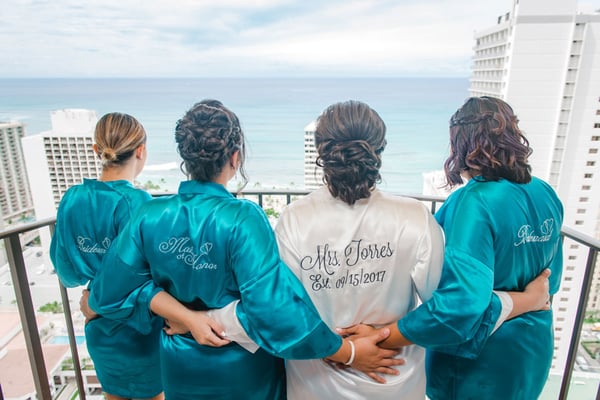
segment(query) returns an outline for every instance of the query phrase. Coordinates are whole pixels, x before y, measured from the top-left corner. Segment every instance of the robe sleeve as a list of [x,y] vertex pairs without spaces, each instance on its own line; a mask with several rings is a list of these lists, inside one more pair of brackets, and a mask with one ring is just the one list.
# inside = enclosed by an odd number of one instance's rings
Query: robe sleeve
[[[483,200],[474,196],[461,199],[462,203],[453,216],[454,224],[444,225],[447,240],[440,284],[430,299],[399,321],[398,328],[407,339],[424,347],[467,357],[475,357],[484,345],[487,337],[491,334],[501,309],[500,301],[493,293],[494,272],[493,223],[487,217]],[[445,211],[443,206],[440,212],[443,216]]]
[[121,321],[143,333],[147,334],[151,332],[156,317],[150,309],[150,301],[162,289],[155,284],[151,276],[149,265],[142,251],[139,219],[134,218],[125,227],[104,258],[102,267],[92,284],[90,291],[89,306],[104,317]]
[[229,248],[232,249],[231,262],[239,287],[241,300],[236,310],[239,321],[250,338],[271,354],[287,359],[302,359],[323,358],[336,352],[341,345],[341,338],[330,330],[326,324],[321,320],[317,311],[301,283],[280,258],[274,234],[263,211],[253,204],[248,203],[244,215],[240,215],[237,234],[233,236]]
[[70,197],[68,191],[63,198],[58,208],[54,235],[52,237],[50,248],[50,257],[54,266],[56,273],[62,284],[66,287],[73,287],[85,285],[90,279],[78,268],[73,264],[69,255],[69,251],[75,251],[67,247],[63,239],[70,233],[66,231],[68,227],[64,222],[66,217],[65,212],[65,207],[68,207]]
[[418,258],[416,263],[411,272],[413,283],[419,296],[422,301],[426,301],[430,299],[434,291],[438,286],[440,279],[444,255],[444,237],[441,229],[432,215],[425,209],[426,222],[427,228],[418,245]]

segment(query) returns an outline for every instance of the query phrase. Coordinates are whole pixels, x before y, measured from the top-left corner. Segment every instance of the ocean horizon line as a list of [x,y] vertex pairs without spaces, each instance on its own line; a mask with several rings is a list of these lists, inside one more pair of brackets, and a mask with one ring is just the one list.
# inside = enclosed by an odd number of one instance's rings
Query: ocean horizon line
[[469,79],[469,76],[450,76],[424,75],[416,76],[412,75],[390,76],[371,76],[367,75],[351,76],[334,76],[320,75],[318,76],[182,76],[85,76],[75,76],[71,77],[55,76],[7,77],[0,77],[0,81],[23,80],[214,80],[226,80],[224,79],[245,80],[253,79],[260,80],[364,80],[405,80],[429,80],[433,79],[446,80],[455,80]]

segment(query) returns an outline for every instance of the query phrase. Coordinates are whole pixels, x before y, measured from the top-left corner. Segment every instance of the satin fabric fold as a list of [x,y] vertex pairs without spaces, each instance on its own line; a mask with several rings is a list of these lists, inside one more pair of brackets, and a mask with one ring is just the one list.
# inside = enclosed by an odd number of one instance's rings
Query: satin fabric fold
[[[88,283],[93,298],[93,282],[102,268],[102,262],[118,234],[125,226],[133,212],[151,199],[150,195],[144,191],[134,188],[129,182],[123,180],[108,182],[103,182],[85,178],[83,184],[71,187],[64,195],[58,210],[55,233],[52,239],[50,255],[60,280],[66,287],[74,287]],[[162,323],[162,319],[152,316],[148,317],[146,327],[143,334],[130,325],[128,321],[117,321],[107,318],[100,313],[99,317],[87,323],[85,327],[86,345],[95,367],[98,378],[105,392],[123,397],[148,398],[159,394],[162,390],[158,344]],[[131,298],[132,303],[140,301],[144,302],[143,293],[132,293]],[[117,281],[128,278],[118,272],[113,279]]]

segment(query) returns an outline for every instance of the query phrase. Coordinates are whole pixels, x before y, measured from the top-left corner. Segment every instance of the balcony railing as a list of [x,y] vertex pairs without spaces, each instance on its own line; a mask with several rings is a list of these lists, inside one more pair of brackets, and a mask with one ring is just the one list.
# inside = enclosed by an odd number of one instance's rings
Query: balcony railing
[[[32,372],[36,392],[39,399],[50,400],[54,398],[45,364],[36,318],[21,240],[21,235],[40,229],[49,229],[50,235],[54,233],[55,217],[25,224],[0,232],[0,239],[4,241],[12,283],[14,287],[17,305]],[[565,226],[562,230],[563,237],[576,242],[588,249],[585,272],[582,285],[567,358],[558,399],[563,400],[567,398],[585,315],[585,311],[590,291],[594,269],[600,247],[600,241]],[[59,283],[61,297],[73,364],[75,378],[80,399],[86,399],[86,390],[77,347],[77,343],[67,290]],[[275,198],[279,199],[279,204],[288,204],[297,198],[306,195],[309,191],[287,190],[245,190],[237,196],[252,199],[265,209],[271,208],[270,202]],[[422,201],[434,212],[443,201],[444,197],[419,195],[406,195]],[[0,385],[0,399],[4,398]],[[600,387],[596,397],[600,399]]]

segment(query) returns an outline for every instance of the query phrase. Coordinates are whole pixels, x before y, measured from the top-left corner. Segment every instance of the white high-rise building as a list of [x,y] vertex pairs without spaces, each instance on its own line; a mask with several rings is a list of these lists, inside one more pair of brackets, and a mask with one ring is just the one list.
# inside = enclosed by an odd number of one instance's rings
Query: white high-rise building
[[[600,14],[591,10],[578,10],[577,0],[513,0],[512,9],[498,18],[496,25],[476,33],[470,91],[471,96],[492,96],[502,98],[514,108],[520,124],[534,151],[530,159],[534,175],[546,180],[555,188],[565,207],[565,225],[596,238],[600,237],[600,33]],[[566,358],[587,256],[587,249],[567,241],[565,245],[563,275],[560,292],[554,297],[555,327],[555,358],[552,368],[558,372],[562,371]],[[589,308],[599,309],[600,294],[597,289],[600,285],[593,284]]]
[[6,225],[9,225],[33,216],[33,203],[27,176],[21,143],[21,139],[25,134],[24,124],[17,122],[0,122],[0,230]]
[[37,219],[54,216],[59,203],[63,195],[71,185],[82,183],[83,178],[97,178],[101,173],[101,164],[93,150],[93,134],[97,118],[96,112],[91,110],[75,109],[66,109],[51,112],[51,118],[52,130],[31,136],[26,136],[22,140],[28,174]]
[[314,140],[314,135],[317,122],[313,121],[306,126],[304,130],[304,185],[306,189],[313,190],[318,188],[323,185],[323,172],[321,167],[317,166],[316,162],[317,158],[317,153]]

